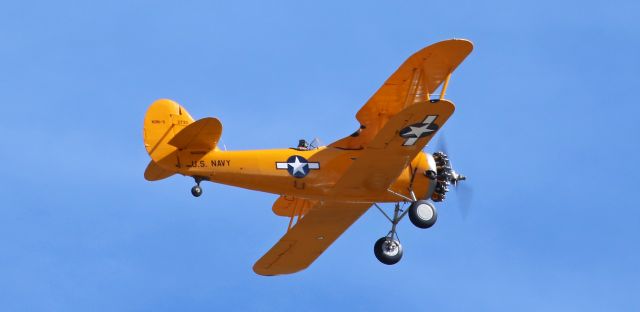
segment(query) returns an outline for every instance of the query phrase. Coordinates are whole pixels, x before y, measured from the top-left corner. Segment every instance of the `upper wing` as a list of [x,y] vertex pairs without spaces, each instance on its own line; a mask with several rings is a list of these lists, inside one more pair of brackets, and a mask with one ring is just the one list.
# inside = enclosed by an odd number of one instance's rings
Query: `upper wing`
[[342,177],[332,189],[333,195],[348,195],[352,197],[367,191],[385,191],[432,138],[454,112],[455,106],[449,100],[435,100],[424,103],[417,103],[410,106],[393,116],[369,143],[344,173]]
[[269,275],[290,274],[305,269],[317,258],[353,223],[370,207],[370,203],[319,202],[317,202],[303,218],[292,228],[261,258],[255,264],[253,268],[256,273],[262,275]]
[[360,149],[366,147],[376,135],[392,117],[414,103],[427,100],[427,94],[433,93],[437,88],[457,67],[473,49],[472,43],[466,40],[452,39],[436,43],[421,50],[410,57],[392,74],[382,86],[357,113],[356,117],[360,124],[360,129],[350,136],[346,137],[331,144],[330,146],[348,149]]

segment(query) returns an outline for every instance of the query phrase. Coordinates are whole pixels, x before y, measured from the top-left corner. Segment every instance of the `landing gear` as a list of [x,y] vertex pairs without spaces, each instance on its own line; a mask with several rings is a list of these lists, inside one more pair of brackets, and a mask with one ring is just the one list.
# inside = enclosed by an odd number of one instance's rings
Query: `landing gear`
[[374,204],[392,224],[392,228],[386,236],[378,239],[374,245],[374,253],[377,259],[382,263],[388,265],[396,264],[402,258],[403,252],[402,246],[399,241],[396,231],[396,227],[399,222],[407,213],[407,211],[402,211],[399,203],[396,203],[394,211],[393,218],[391,218],[376,204]]
[[419,200],[411,204],[408,211],[410,221],[417,227],[424,229],[429,228],[434,225],[437,219],[437,214],[434,205],[427,201],[423,200]]
[[198,197],[202,195],[202,188],[198,185],[196,185],[191,188],[191,193],[194,197]]
[[203,178],[198,177],[194,177],[196,184],[196,185],[191,188],[191,193],[194,197],[198,197],[202,195],[203,191],[201,187],[200,186],[200,182],[204,180]]
[[382,263],[388,265],[392,265],[400,261],[402,257],[403,253],[402,246],[398,240],[388,236],[385,236],[376,241],[374,248],[374,253],[377,259]]
[[414,200],[406,211],[402,209],[400,203],[395,203],[393,218],[386,214],[379,205],[374,203],[375,207],[390,221],[392,225],[391,229],[387,235],[377,240],[374,246],[374,253],[377,259],[382,263],[388,265],[396,264],[402,257],[403,253],[403,249],[398,238],[396,230],[397,225],[404,216],[408,214],[411,221],[416,227],[425,229],[434,225],[437,218],[436,210],[433,204],[425,200]]

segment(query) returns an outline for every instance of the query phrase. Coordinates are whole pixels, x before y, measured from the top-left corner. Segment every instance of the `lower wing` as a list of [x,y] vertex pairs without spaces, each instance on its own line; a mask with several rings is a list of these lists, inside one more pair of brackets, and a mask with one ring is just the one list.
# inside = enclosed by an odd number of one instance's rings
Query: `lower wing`
[[295,273],[306,268],[318,258],[326,249],[370,207],[371,203],[321,202],[317,202],[299,221],[296,225],[292,228],[261,258],[255,264],[252,270],[261,275],[275,275]]

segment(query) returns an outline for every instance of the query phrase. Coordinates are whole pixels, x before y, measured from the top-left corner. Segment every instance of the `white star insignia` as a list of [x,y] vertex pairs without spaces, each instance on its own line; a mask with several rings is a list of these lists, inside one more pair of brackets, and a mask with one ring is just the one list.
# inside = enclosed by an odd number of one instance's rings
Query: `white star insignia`
[[411,131],[406,134],[409,135],[413,135],[416,137],[420,137],[425,133],[429,133],[435,131],[427,128],[431,125],[429,124],[425,124],[419,127],[410,126]]
[[298,157],[295,157],[295,161],[292,163],[287,163],[287,165],[292,167],[293,170],[292,173],[294,175],[299,172],[304,175],[305,173],[304,167],[308,165],[309,164],[300,162]]
[[400,136],[406,139],[403,144],[403,146],[412,146],[421,138],[425,136],[430,135],[438,129],[438,126],[433,124],[437,117],[437,115],[429,115],[420,123],[410,125],[400,131]]

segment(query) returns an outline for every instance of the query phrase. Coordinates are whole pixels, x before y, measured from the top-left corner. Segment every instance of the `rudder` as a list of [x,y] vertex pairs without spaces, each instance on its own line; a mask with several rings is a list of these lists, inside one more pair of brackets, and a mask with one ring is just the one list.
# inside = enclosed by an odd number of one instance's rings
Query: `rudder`
[[163,169],[174,171],[179,164],[177,148],[167,143],[179,132],[194,121],[188,112],[184,108],[174,101],[167,99],[161,99],[154,102],[148,109],[144,119],[143,136],[144,144],[147,151],[154,162]]

